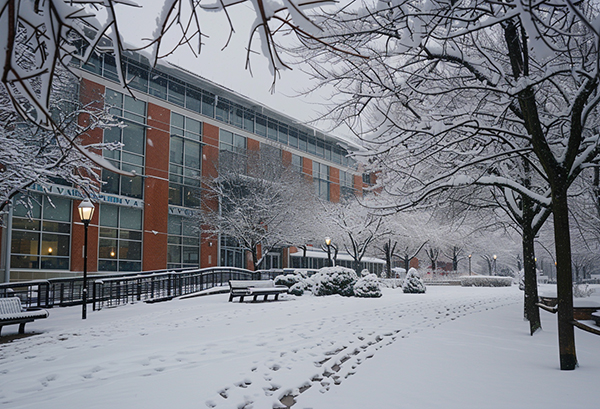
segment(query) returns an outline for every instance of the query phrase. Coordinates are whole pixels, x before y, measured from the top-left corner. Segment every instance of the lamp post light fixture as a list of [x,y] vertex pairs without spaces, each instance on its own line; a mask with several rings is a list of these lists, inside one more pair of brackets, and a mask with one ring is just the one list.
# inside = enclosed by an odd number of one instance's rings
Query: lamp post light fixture
[[471,265],[471,261],[472,255],[470,254],[468,255],[469,269],[469,276],[473,275],[472,274]]
[[95,207],[90,200],[87,198],[85,198],[78,207],[79,214],[81,220],[84,224],[85,231],[84,236],[84,254],[83,277],[82,302],[82,319],[86,319],[87,291],[87,260],[88,238],[88,227],[93,215]]
[[496,265],[497,255],[493,255],[493,274],[495,277],[497,273],[496,269]]
[[331,267],[332,267],[331,253],[331,239],[330,237],[326,237],[325,239],[325,243],[327,247],[328,262],[328,266]]

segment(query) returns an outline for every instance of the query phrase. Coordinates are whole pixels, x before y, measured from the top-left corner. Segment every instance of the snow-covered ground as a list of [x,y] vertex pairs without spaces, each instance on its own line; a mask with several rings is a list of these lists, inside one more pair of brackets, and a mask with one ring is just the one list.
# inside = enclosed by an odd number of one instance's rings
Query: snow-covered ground
[[[471,408],[597,408],[600,403],[597,386],[600,379],[600,337],[576,330],[579,369],[569,372],[559,371],[555,316],[542,311],[544,331],[530,338],[527,324],[522,319],[522,292],[515,288],[428,287],[426,294],[403,294],[400,289],[385,289],[381,299],[306,296],[265,303],[229,303],[225,294],[152,304],[135,304],[88,313],[88,320],[81,320],[81,307],[55,308],[48,319],[28,324],[25,331],[38,334],[0,344],[0,407],[5,408],[195,408],[242,408],[269,409],[286,405],[301,409],[426,408],[462,409]],[[18,326],[4,327],[3,336],[17,332]]]

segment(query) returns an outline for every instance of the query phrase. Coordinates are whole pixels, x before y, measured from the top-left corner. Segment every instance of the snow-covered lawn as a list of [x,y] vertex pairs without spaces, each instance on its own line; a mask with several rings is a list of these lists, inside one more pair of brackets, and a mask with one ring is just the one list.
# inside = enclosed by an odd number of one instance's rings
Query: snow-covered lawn
[[[461,408],[599,408],[598,386],[600,378],[600,337],[576,331],[580,368],[568,373],[559,370],[555,316],[542,311],[544,331],[530,338],[527,324],[522,319],[522,292],[515,288],[428,287],[426,294],[405,294],[399,289],[385,289],[382,299],[365,299],[340,297],[286,296],[283,301],[262,303],[228,303],[226,294],[151,304],[135,304],[88,313],[87,321],[80,320],[81,307],[55,308],[48,319],[28,324],[26,331],[36,335],[0,344],[0,408],[152,408],[197,409],[209,407],[269,409],[294,403],[293,408],[331,409],[378,408]],[[4,327],[3,336],[17,332],[18,326]]]

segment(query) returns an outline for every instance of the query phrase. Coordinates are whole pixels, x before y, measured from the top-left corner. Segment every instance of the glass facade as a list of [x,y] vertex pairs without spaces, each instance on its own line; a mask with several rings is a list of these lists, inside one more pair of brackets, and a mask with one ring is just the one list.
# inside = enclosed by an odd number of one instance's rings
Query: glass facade
[[99,218],[99,234],[98,271],[141,271],[142,265],[142,238],[143,234],[142,225],[142,210],[137,208],[123,207],[105,204],[101,204],[99,209],[100,213]]
[[315,194],[323,200],[329,201],[330,197],[330,181],[329,183],[330,170],[329,166],[318,162],[313,162],[313,181],[315,189]]
[[221,246],[220,251],[220,266],[227,266],[232,267],[245,268],[244,251],[240,248],[239,243],[235,239],[228,237],[222,236],[220,242]]
[[220,169],[225,169],[238,172],[238,173],[247,174],[247,142],[246,138],[240,135],[221,129],[219,135],[219,165]]
[[193,208],[200,206],[201,168],[202,147],[201,145],[202,123],[198,121],[173,112],[171,118],[171,130],[169,164],[169,204]]
[[198,268],[200,264],[200,231],[196,226],[193,220],[187,217],[173,215],[169,215],[168,220],[168,238],[167,261],[167,268],[183,268],[187,267],[194,268]]
[[[267,115],[251,107],[243,106],[234,102],[222,95],[217,96],[213,93],[168,74],[152,68],[143,57],[135,55],[131,58],[123,57],[123,67],[126,77],[132,80],[131,87],[158,98],[233,126],[314,155],[333,162],[343,166],[354,167],[354,161],[348,157],[348,151],[333,141],[329,140],[322,134],[302,125],[285,123]],[[94,55],[89,63],[81,68],[113,81],[117,81],[115,59],[109,55]]]
[[345,171],[340,170],[340,189],[341,197],[346,199],[354,197],[355,193],[354,186],[353,184],[354,180],[353,174]]
[[[140,175],[144,175],[144,163],[146,139],[146,103],[107,88],[105,102],[110,108],[111,113],[122,120],[124,127],[114,127],[104,130],[104,143],[123,143],[122,149],[109,150],[103,149],[103,155],[116,168]],[[122,176],[103,168],[102,173],[103,186],[102,192],[127,196],[141,199],[143,195],[143,178],[138,176]]]
[[69,198],[44,196],[35,192],[29,195],[20,195],[14,201],[15,205],[12,222],[13,226],[11,246],[11,268],[54,270],[69,270],[71,221],[72,203]]

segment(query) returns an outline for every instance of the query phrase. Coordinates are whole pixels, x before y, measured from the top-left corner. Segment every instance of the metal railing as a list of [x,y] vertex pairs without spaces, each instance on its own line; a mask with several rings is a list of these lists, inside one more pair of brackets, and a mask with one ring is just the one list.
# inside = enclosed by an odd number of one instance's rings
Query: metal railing
[[[262,274],[248,270],[231,267],[215,267],[200,269],[188,270],[184,269],[162,270],[138,273],[99,275],[88,276],[88,301],[96,309],[140,301],[148,302],[165,300],[175,297],[193,293],[215,287],[228,285],[228,280],[261,279]],[[54,306],[81,305],[82,301],[83,277],[73,277],[0,284],[0,298],[5,297],[18,296],[24,308],[50,308]]]

